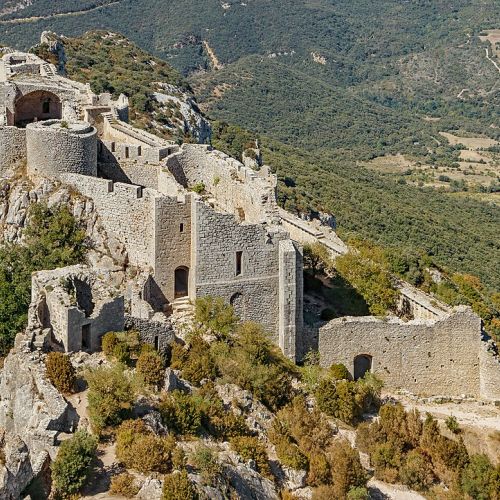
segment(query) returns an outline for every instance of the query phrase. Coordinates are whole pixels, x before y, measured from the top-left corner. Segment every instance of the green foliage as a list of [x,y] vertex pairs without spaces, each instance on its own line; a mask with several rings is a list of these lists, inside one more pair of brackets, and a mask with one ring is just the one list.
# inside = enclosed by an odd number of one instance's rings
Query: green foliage
[[147,384],[157,386],[162,383],[165,373],[165,369],[163,360],[157,352],[153,352],[145,351],[140,354],[136,366],[137,372]]
[[450,416],[446,418],[445,422],[446,426],[452,433],[456,434],[460,433],[461,430],[459,424],[455,416]]
[[108,359],[112,357],[115,348],[119,342],[116,332],[108,332],[102,337],[101,342],[101,347],[103,352]]
[[357,289],[364,298],[369,306],[371,314],[385,316],[387,312],[395,309],[397,299],[399,295],[394,285],[390,274],[385,268],[374,259],[373,251],[373,247],[362,247],[357,251],[352,251],[337,258],[335,262],[335,268],[342,276],[345,279]]
[[130,380],[125,373],[122,365],[118,364],[110,367],[100,367],[89,371],[84,375],[89,386],[88,399],[88,409],[90,421],[94,430],[99,433],[108,426],[113,426],[119,424],[127,415],[132,406],[134,399],[134,391]]
[[179,391],[174,391],[164,395],[160,403],[159,408],[165,425],[174,432],[181,435],[195,435],[200,431],[202,414],[201,405],[202,401],[201,398],[189,394],[185,394]]
[[145,425],[142,420],[127,420],[122,423],[116,433],[116,457],[128,468],[134,469],[141,473],[160,472],[170,472],[172,468],[172,454],[175,447],[175,441],[173,437],[162,437],[154,435]]
[[203,444],[199,443],[191,454],[190,457],[190,461],[201,473],[204,483],[211,486],[215,486],[217,477],[222,473],[222,467],[218,460],[217,454],[214,450]]
[[382,385],[378,379],[371,374],[367,378],[359,380],[355,382],[345,379],[341,380],[336,380],[330,377],[324,378],[319,384],[315,392],[316,399],[320,410],[331,416],[339,419],[349,424],[355,424],[365,412],[369,411],[373,406],[377,406]]
[[321,272],[324,272],[332,267],[332,259],[329,251],[326,246],[319,242],[315,242],[315,243],[304,245],[303,249],[304,261],[304,267],[310,270],[313,276],[315,276]]
[[97,445],[97,439],[83,431],[78,431],[73,437],[62,442],[57,455],[51,467],[53,486],[56,492],[63,497],[69,497],[79,492],[85,483],[90,472],[91,465],[96,455]]
[[81,262],[86,252],[85,234],[66,206],[56,206],[49,208],[44,204],[33,204],[28,211],[28,224],[25,231],[25,241],[23,245],[6,245],[0,249],[0,355],[6,355],[13,343],[15,335],[25,327],[27,319],[27,313],[31,297],[31,273],[38,270],[48,270]]
[[64,394],[69,394],[73,392],[76,380],[75,370],[67,354],[58,352],[49,352],[45,360],[45,365],[47,377],[57,390]]
[[176,343],[172,346],[171,363],[171,368],[180,370],[182,377],[198,387],[201,381],[205,379],[214,380],[217,374],[217,368],[210,350],[209,344],[199,335],[193,335],[190,339],[189,350]]
[[241,456],[246,461],[252,460],[255,462],[257,471],[261,474],[267,477],[271,476],[267,453],[265,446],[256,437],[248,436],[238,436],[230,439],[231,448]]
[[134,498],[137,494],[139,492],[139,488],[135,482],[135,478],[130,474],[125,472],[111,478],[110,493],[117,496],[122,496],[126,498]]
[[328,370],[328,376],[335,380],[349,380],[352,378],[350,373],[346,366],[340,363],[336,364],[332,364]]
[[222,380],[236,384],[250,392],[272,410],[278,409],[290,401],[294,394],[292,386],[292,378],[296,373],[296,368],[282,354],[264,333],[262,327],[255,323],[247,322],[238,326],[230,345],[223,343],[216,344],[212,349]]
[[436,479],[432,469],[432,464],[428,457],[424,455],[421,451],[414,449],[409,452],[406,456],[404,462],[401,467],[400,473],[401,481],[412,489],[419,491],[426,491],[432,486]]
[[223,338],[230,334],[234,328],[238,320],[232,307],[224,302],[224,300],[218,297],[207,296],[196,299],[195,306],[195,320],[211,330],[214,333],[222,337]]
[[202,182],[200,182],[190,187],[190,190],[198,194],[202,194],[205,192],[206,188],[205,184]]
[[164,478],[164,482],[162,494],[162,500],[198,500],[199,496],[194,486],[189,479],[186,471],[184,470],[179,473],[177,472],[167,474]]
[[368,491],[367,488],[363,487],[352,487],[348,492],[347,496],[347,500],[369,500],[370,496]]
[[498,498],[500,490],[500,467],[495,469],[489,460],[484,454],[471,457],[470,463],[465,468],[461,477],[461,485],[463,492],[471,498],[479,500],[485,500]]

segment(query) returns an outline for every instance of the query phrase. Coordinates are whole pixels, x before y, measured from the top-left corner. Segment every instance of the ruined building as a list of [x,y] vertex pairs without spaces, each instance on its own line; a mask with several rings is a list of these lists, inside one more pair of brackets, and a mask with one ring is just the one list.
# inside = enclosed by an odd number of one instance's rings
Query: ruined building
[[17,166],[25,166],[30,179],[48,178],[71,187],[80,196],[91,201],[109,241],[123,249],[123,267],[138,269],[134,276],[115,283],[110,267],[77,266],[34,274],[28,332],[33,348],[98,351],[103,333],[128,327],[138,328],[143,336],[161,350],[174,338],[171,315],[188,308],[197,297],[217,296],[232,304],[241,319],[259,321],[288,358],[299,361],[309,348],[319,349],[323,365],[342,361],[356,378],[371,370],[381,376],[389,386],[427,394],[469,395],[500,400],[500,366],[494,345],[483,338],[480,319],[466,308],[452,310],[403,284],[401,290],[401,308],[411,313],[412,320],[364,318],[338,318],[314,329],[303,327],[303,297],[302,244],[320,241],[336,256],[348,250],[331,228],[305,221],[279,208],[276,203],[276,178],[267,167],[251,168],[206,145],[174,144],[128,125],[128,99],[123,96],[114,101],[109,94],[95,95],[89,87],[58,75],[56,68],[31,54],[8,52],[0,59],[0,177],[9,178]]

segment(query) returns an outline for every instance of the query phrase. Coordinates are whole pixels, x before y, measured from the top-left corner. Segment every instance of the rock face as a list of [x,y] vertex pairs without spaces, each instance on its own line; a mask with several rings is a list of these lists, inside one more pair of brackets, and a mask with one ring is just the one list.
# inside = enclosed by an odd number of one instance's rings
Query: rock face
[[5,430],[5,455],[7,459],[4,468],[0,472],[0,498],[18,498],[21,492],[41,470],[49,456],[52,460],[57,452],[58,438],[59,434],[72,432],[77,425],[78,417],[74,410],[63,397],[46,379],[42,354],[26,350],[22,342],[6,358],[0,378],[0,427]]

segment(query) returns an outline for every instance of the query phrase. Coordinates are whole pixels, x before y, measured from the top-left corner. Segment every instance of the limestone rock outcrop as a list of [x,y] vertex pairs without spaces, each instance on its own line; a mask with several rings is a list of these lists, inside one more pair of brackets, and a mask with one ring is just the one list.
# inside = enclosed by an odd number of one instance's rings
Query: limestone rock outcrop
[[42,353],[26,351],[21,341],[19,345],[7,356],[0,377],[0,427],[5,430],[5,439],[4,450],[7,461],[0,473],[0,498],[18,498],[21,492],[42,469],[47,459],[55,457],[61,434],[73,432],[79,419],[73,408],[55,388],[46,379]]

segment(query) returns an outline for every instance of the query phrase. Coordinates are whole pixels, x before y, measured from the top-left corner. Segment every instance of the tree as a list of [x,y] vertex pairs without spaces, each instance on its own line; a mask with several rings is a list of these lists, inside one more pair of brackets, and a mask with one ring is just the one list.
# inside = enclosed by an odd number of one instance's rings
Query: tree
[[313,243],[304,245],[303,249],[304,259],[304,266],[311,270],[313,277],[322,272],[332,267],[332,259],[328,248],[320,242],[315,242]]
[[476,500],[488,500],[500,498],[500,472],[499,468],[495,469],[486,455],[473,455],[469,463],[462,472],[461,479],[461,485],[463,492]]
[[85,431],[78,431],[73,437],[68,440],[62,442],[57,455],[51,467],[52,471],[52,478],[55,491],[64,498],[78,493],[85,483],[90,472],[90,468],[96,454],[97,446],[97,439],[89,434]]
[[198,500],[199,497],[194,486],[188,477],[187,472],[183,470],[184,471],[167,474],[164,478],[164,483],[162,493],[162,500]]

